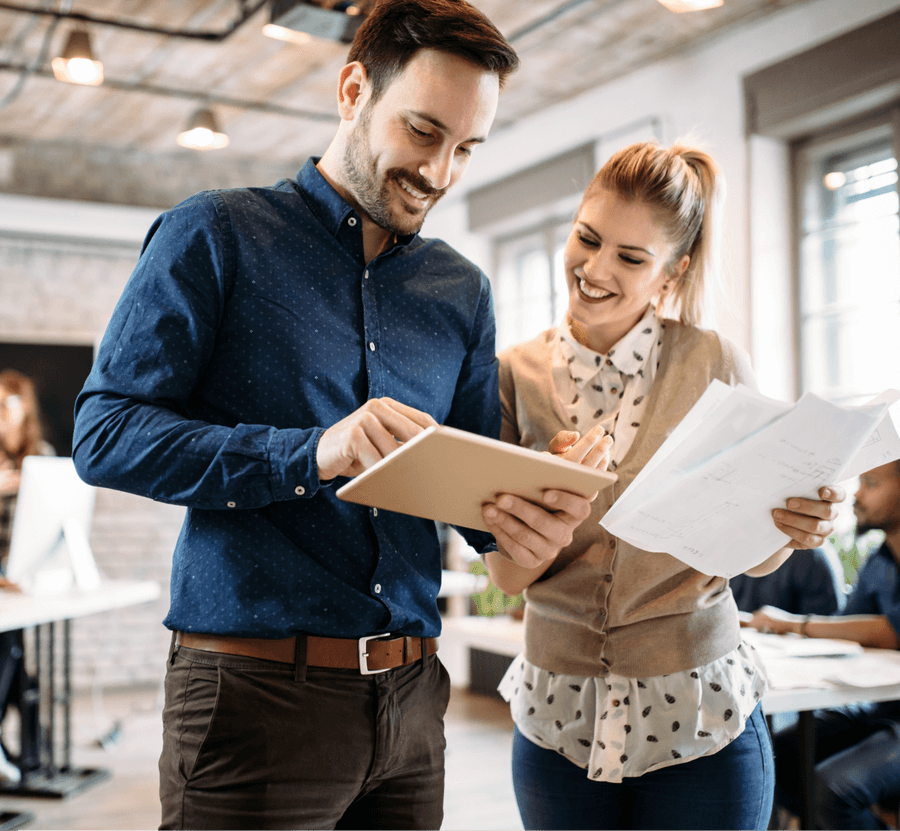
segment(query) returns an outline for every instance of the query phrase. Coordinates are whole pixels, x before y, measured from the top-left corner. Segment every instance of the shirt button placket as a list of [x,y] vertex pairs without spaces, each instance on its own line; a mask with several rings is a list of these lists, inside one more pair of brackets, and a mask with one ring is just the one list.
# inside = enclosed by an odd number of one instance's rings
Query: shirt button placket
[[[378,304],[375,294],[376,286],[371,267],[366,267],[362,275],[363,281],[362,293],[363,299],[364,330],[366,338],[366,348],[371,356],[377,355],[379,347],[377,337],[379,329],[378,316]],[[382,375],[378,357],[373,357],[368,361],[369,397],[380,397],[386,394],[382,386]]]

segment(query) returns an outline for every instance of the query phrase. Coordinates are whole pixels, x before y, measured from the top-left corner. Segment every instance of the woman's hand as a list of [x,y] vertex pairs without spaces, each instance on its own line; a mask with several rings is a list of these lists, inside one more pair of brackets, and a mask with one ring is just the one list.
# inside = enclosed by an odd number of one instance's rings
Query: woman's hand
[[548,565],[554,560],[561,550],[572,542],[574,531],[590,514],[590,504],[596,497],[596,492],[587,498],[563,491],[549,490],[543,494],[544,506],[539,506],[511,494],[503,494],[493,503],[486,504],[482,509],[484,522],[510,560],[522,568],[533,569]]
[[550,441],[549,448],[550,453],[564,459],[601,470],[606,470],[610,462],[613,440],[612,436],[608,435],[602,426],[596,425],[581,438],[579,433],[575,431],[561,431]]
[[830,485],[821,487],[818,492],[819,500],[796,497],[789,498],[786,502],[786,509],[775,509],[772,513],[773,519],[778,530],[792,538],[786,547],[794,549],[807,549],[819,547],[834,531],[834,521],[839,513],[836,505],[844,501],[846,497],[846,491],[838,486]]
[[21,472],[13,468],[11,461],[6,461],[0,464],[0,496],[7,496],[16,494],[19,488]]

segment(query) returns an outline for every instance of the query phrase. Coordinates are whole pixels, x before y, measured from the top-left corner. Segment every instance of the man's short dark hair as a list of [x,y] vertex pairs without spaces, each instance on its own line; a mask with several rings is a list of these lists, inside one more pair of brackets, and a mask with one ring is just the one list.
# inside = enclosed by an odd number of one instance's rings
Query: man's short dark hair
[[463,0],[379,0],[372,12],[359,29],[351,46],[348,63],[359,61],[365,68],[372,87],[372,102],[377,101],[389,85],[402,71],[413,56],[421,49],[433,49],[453,54],[498,75],[501,88],[507,76],[518,67],[519,59],[512,47],[485,15]]

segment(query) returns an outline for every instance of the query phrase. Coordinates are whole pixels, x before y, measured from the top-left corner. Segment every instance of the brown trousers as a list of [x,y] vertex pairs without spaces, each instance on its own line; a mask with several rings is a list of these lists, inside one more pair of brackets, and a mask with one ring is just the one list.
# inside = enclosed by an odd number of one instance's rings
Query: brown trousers
[[449,699],[449,677],[437,656],[377,675],[364,676],[353,670],[308,667],[172,646],[167,670],[163,749],[160,760],[161,829],[358,829],[379,828],[406,829],[439,828],[443,818],[444,750],[443,719]]

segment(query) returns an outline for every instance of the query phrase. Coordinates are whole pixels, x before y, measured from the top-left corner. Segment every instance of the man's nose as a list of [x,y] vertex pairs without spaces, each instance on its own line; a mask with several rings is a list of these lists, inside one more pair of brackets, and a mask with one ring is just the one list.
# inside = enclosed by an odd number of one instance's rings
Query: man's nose
[[433,154],[419,169],[419,173],[428,180],[431,186],[437,190],[443,190],[449,186],[452,177],[453,163],[453,155],[452,150],[442,149]]

